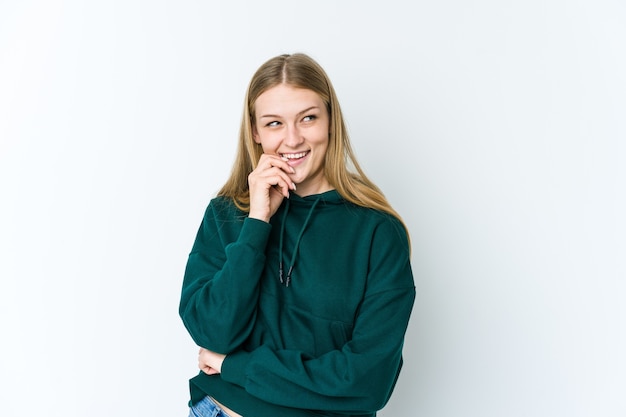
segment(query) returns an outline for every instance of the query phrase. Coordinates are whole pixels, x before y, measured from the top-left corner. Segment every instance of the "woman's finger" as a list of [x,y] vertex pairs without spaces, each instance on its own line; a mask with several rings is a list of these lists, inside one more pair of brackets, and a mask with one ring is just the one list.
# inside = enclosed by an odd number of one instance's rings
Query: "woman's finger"
[[274,155],[263,154],[259,161],[259,165],[263,164],[267,164],[267,167],[272,168],[270,167],[275,167],[280,169],[287,173],[295,173],[295,169],[288,164],[286,158],[282,158],[278,156]]

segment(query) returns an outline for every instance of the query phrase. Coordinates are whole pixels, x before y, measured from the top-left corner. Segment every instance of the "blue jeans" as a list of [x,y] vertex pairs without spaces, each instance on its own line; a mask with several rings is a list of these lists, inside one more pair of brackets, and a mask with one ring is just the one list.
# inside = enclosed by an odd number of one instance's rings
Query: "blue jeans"
[[190,407],[190,412],[189,417],[229,417],[208,395],[205,398]]

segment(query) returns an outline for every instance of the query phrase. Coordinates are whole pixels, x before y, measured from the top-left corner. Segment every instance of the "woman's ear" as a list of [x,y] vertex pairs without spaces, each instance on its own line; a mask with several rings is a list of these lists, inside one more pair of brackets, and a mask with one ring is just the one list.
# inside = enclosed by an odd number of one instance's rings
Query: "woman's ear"
[[259,136],[258,133],[256,126],[253,123],[252,128],[252,135],[254,140],[257,144],[261,144],[261,141]]

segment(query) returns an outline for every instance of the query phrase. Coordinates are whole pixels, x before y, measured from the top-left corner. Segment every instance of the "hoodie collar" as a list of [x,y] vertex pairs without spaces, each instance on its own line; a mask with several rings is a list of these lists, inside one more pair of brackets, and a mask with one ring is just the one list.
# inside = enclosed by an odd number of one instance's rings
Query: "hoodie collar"
[[304,205],[310,205],[318,201],[322,203],[335,204],[344,203],[345,201],[337,191],[333,189],[322,193],[310,195],[302,197],[295,193],[291,192],[288,200],[291,204]]

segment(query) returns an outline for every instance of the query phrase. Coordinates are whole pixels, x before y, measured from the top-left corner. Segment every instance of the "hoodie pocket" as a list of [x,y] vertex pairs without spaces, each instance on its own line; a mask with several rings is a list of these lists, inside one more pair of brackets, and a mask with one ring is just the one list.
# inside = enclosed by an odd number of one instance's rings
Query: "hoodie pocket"
[[265,297],[274,298],[272,302],[266,302],[259,306],[256,329],[250,341],[255,346],[266,344],[277,349],[291,349],[301,351],[307,356],[316,357],[333,350],[341,349],[352,337],[353,327],[351,323],[329,317],[321,317],[278,298],[274,297],[268,293],[264,293]]
[[341,349],[351,338],[352,326],[343,322],[315,316],[305,311],[291,307],[284,307],[282,320],[283,338],[286,345],[290,345],[289,348],[307,351],[314,356],[318,356],[333,350]]

